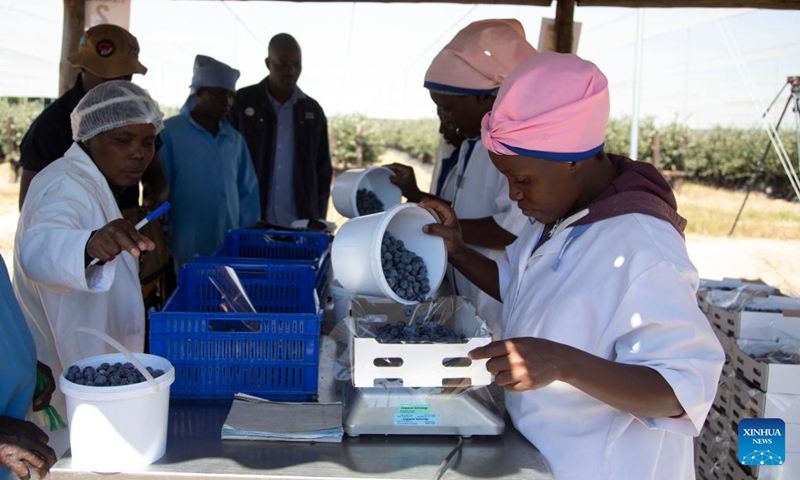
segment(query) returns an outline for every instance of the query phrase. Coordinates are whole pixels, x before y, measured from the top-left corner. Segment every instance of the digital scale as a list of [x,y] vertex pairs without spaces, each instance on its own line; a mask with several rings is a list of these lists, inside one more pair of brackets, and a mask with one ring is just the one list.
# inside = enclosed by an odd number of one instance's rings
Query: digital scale
[[345,433],[350,436],[365,434],[436,435],[458,435],[464,437],[476,435],[499,435],[503,433],[505,425],[502,415],[486,387],[473,388],[460,393],[444,392],[442,388],[359,388],[350,386],[345,397],[343,426]]
[[[343,423],[345,433],[350,436],[367,434],[432,435],[458,435],[466,438],[475,435],[501,435],[505,427],[504,418],[487,387],[493,380],[485,366],[486,360],[474,361],[467,358],[468,351],[491,342],[491,336],[475,336],[475,331],[482,331],[483,321],[476,315],[475,308],[465,299],[453,296],[448,299],[446,320],[448,327],[467,338],[466,343],[381,343],[374,337],[352,335],[350,348],[351,381],[345,387]],[[351,332],[359,331],[351,314],[358,312],[359,320],[373,326],[413,320],[413,313],[405,306],[388,301],[369,301],[353,297],[350,308]]]

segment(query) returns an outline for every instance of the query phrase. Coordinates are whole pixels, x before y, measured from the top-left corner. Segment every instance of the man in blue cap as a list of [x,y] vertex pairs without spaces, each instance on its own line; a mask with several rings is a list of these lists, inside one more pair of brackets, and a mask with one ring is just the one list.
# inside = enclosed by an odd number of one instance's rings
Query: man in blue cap
[[170,245],[176,268],[192,260],[195,255],[210,255],[222,245],[226,230],[247,227],[259,220],[260,206],[258,183],[245,140],[225,119],[232,105],[236,82],[240,75],[239,71],[208,56],[196,55],[191,92],[179,115],[165,121],[165,128],[161,135],[164,143],[161,152],[170,187],[172,237]]

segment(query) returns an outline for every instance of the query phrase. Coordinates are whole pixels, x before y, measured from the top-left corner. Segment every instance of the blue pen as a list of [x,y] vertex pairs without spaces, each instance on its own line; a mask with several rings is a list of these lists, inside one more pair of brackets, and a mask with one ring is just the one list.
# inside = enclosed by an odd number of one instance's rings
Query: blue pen
[[[170,207],[170,202],[164,202],[133,227],[138,231],[148,223],[153,220],[157,218],[166,212]],[[91,266],[95,265],[101,260],[96,258],[88,265]]]

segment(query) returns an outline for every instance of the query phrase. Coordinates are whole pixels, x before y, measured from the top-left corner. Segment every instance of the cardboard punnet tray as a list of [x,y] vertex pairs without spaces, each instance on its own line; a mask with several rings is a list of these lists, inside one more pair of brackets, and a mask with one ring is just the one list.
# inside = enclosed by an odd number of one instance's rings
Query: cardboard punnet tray
[[717,388],[716,395],[712,405],[718,410],[724,413],[727,413],[729,406],[730,399],[732,395],[731,386],[733,369],[727,361],[724,365]]
[[755,298],[741,311],[728,310],[713,304],[707,304],[707,318],[718,328],[727,335],[743,339],[756,339],[773,340],[790,336],[800,338],[800,299],[780,296],[772,296],[763,298]]
[[[473,361],[467,358],[468,351],[491,342],[491,336],[468,338],[467,343],[395,344],[381,343],[374,338],[352,337],[351,360],[353,386],[371,388],[388,379],[403,381],[401,387],[485,386],[492,382],[492,375],[486,369],[486,360]],[[355,298],[351,300],[351,315],[356,311],[366,313],[377,326],[384,323],[393,324],[400,320],[407,321],[409,307],[391,302],[371,302]],[[483,322],[477,315],[473,306],[460,297],[454,297],[458,303],[457,313],[445,324],[456,332],[468,337],[476,331]],[[358,302],[358,307],[353,306],[353,302]]]
[[[754,387],[741,380],[731,383],[731,387],[732,401],[734,401],[739,405],[752,411],[755,416],[759,418],[780,418],[788,424],[800,424],[800,395],[796,394],[770,393],[766,393]],[[794,441],[798,441],[798,447],[800,447],[800,436]]]
[[735,352],[732,358],[733,365],[738,374],[762,391],[770,393],[777,393],[800,394],[800,364],[764,363],[753,358],[736,345]]

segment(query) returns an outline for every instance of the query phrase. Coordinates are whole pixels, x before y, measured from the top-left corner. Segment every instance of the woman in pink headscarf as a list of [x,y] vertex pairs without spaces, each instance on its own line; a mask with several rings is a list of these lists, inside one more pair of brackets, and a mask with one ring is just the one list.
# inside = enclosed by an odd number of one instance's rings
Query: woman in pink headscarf
[[509,194],[530,221],[502,258],[494,262],[464,245],[455,212],[443,203],[425,199],[420,205],[436,210],[443,224],[427,225],[424,231],[445,238],[451,263],[469,279],[503,302],[502,340],[470,352],[471,359],[488,358],[487,368],[495,374],[495,382],[506,388],[506,405],[516,427],[543,452],[558,479],[668,480],[694,478],[692,440],[701,428],[714,397],[725,354],[694,299],[699,277],[688,256],[683,239],[685,220],[677,214],[675,198],[664,178],[650,165],[603,152],[604,136],[609,113],[608,81],[595,65],[574,55],[543,52],[519,67],[503,83],[492,111],[483,118],[481,136],[495,166],[508,180]]
[[[516,19],[491,19],[474,22],[460,31],[434,58],[425,76],[424,85],[441,114],[443,125],[452,126],[464,139],[457,155],[449,162],[443,162],[434,189],[435,195],[424,194],[418,189],[412,168],[398,164],[389,165],[396,175],[391,180],[399,186],[409,201],[416,201],[428,197],[438,197],[450,203],[460,219],[464,240],[488,256],[495,257],[502,255],[502,249],[513,241],[525,222],[525,218],[508,195],[507,183],[504,178],[492,165],[487,151],[480,141],[480,123],[483,115],[490,111],[502,82],[516,67],[536,54],[536,50],[526,41],[524,29]],[[494,330],[500,319],[501,305],[459,274],[451,271],[448,278],[456,294],[470,298],[474,302],[480,316],[485,319]]]

